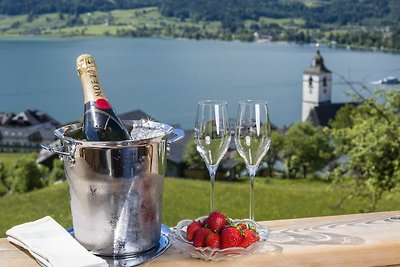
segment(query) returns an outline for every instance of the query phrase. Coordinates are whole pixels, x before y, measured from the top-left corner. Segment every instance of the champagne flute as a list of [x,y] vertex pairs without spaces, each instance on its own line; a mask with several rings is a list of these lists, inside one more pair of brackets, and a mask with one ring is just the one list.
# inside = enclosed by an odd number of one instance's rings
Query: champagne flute
[[196,144],[196,147],[206,165],[209,172],[211,185],[210,192],[210,212],[214,211],[214,186],[216,171],[221,160],[228,149],[231,137],[229,126],[227,107],[227,102],[216,100],[207,100],[198,102],[197,116],[195,126],[195,132],[194,136]]
[[267,101],[261,100],[247,100],[245,101],[240,101],[236,127],[235,132],[235,143],[239,153],[244,160],[246,167],[250,177],[250,219],[254,221],[254,177],[261,161],[267,152],[269,148],[271,140],[271,134]]

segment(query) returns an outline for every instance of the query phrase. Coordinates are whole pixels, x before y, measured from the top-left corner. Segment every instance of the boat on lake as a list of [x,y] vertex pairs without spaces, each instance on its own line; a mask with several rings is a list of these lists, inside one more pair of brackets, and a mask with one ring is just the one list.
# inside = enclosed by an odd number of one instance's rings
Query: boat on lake
[[385,78],[380,80],[371,82],[373,84],[384,84],[393,85],[400,84],[400,80],[399,79],[392,76],[389,76]]

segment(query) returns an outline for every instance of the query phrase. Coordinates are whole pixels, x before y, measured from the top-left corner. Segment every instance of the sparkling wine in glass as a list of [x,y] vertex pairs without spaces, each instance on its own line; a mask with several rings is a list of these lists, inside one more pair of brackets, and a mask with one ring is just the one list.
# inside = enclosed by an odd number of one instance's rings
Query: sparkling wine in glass
[[235,143],[238,151],[242,158],[243,158],[250,177],[250,219],[254,221],[254,177],[261,161],[267,152],[269,148],[271,140],[271,134],[267,101],[261,100],[247,100],[245,101],[240,101],[236,127],[235,132]]
[[198,102],[197,116],[195,126],[195,133],[194,137],[196,143],[197,149],[206,165],[209,172],[211,185],[210,192],[210,211],[214,211],[214,185],[216,172],[219,164],[228,149],[231,137],[229,126],[227,107],[227,102],[218,100],[207,100]]

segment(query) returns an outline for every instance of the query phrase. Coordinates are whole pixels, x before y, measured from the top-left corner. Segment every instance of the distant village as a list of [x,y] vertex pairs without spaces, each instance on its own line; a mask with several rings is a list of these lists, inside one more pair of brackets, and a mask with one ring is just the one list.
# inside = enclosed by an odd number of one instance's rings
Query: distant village
[[[54,131],[62,125],[59,122],[47,114],[35,109],[30,109],[16,113],[0,113],[0,153],[20,153],[39,152],[37,160],[37,163],[50,167],[52,166],[52,161],[58,156],[54,153],[41,149],[41,144],[57,143]],[[307,121],[317,127],[322,126],[328,126],[328,122],[335,117],[338,110],[344,105],[350,103],[332,103],[331,99],[332,91],[332,72],[326,67],[318,46],[315,55],[312,57],[310,67],[303,71],[302,88],[303,97],[302,102],[302,121]],[[183,158],[186,144],[193,138],[193,130],[186,130],[184,140],[171,144],[168,160],[166,176],[190,177],[203,176],[207,177],[207,173],[194,172],[185,168],[185,164]],[[235,149],[234,143],[232,143],[226,156],[219,169],[222,174],[227,178],[235,176],[234,168],[238,162],[233,159],[232,153]],[[118,115],[123,120],[129,120],[150,119],[156,121],[158,120],[139,110],[129,112]],[[273,125],[274,130],[278,130]]]

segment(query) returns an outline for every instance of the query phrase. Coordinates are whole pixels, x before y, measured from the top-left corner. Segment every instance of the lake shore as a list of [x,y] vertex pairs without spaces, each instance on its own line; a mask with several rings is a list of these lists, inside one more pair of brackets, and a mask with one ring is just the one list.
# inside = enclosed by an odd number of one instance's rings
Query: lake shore
[[[5,16],[0,16],[0,39],[27,38],[79,38],[112,37],[178,38],[192,40],[210,40],[256,42],[289,42],[301,44],[320,43],[346,49],[358,50],[392,52],[400,52],[400,50],[374,46],[373,44],[361,45],[357,43],[332,41],[329,36],[336,34],[336,30],[328,31],[317,29],[308,29],[304,27],[304,20],[298,19],[291,20],[286,18],[279,19],[263,18],[258,21],[248,21],[244,24],[244,28],[238,33],[233,33],[225,30],[220,21],[198,21],[194,22],[188,19],[183,20],[173,17],[164,17],[156,6],[136,9],[120,10],[113,10],[109,12],[96,11],[81,14],[77,17],[68,13],[61,19],[57,13],[53,13],[31,16],[27,15]],[[271,31],[271,35],[259,34],[253,29],[254,25],[260,27],[266,23],[270,23],[279,27],[280,34]],[[356,34],[358,28],[350,28],[346,30],[342,30],[342,34]]]
[[306,43],[302,42],[302,43],[286,41],[248,41],[234,40],[212,39],[194,39],[181,37],[161,36],[139,37],[122,36],[114,35],[73,35],[69,36],[53,34],[53,35],[0,35],[0,40],[7,41],[7,40],[11,41],[20,40],[22,41],[27,40],[35,40],[39,41],[54,40],[79,40],[92,39],[113,38],[134,39],[138,39],[142,38],[149,39],[179,40],[194,41],[210,41],[233,42],[256,43],[260,43],[265,44],[270,43],[275,44],[284,43],[296,45],[314,45],[318,44],[327,47],[335,49],[348,50],[356,51],[377,52],[400,54],[400,50],[392,50],[372,48],[360,46],[342,45],[314,42]]

